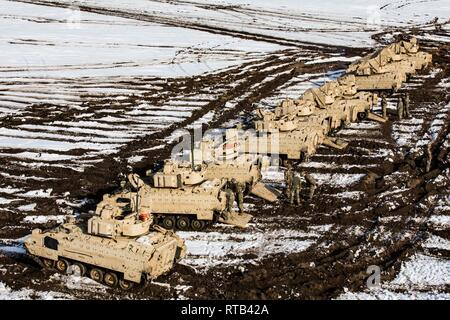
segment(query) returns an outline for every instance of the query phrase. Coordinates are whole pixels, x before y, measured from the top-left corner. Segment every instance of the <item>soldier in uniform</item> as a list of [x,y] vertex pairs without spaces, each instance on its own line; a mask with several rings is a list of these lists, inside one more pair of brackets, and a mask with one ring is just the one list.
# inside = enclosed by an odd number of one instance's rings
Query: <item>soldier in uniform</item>
[[409,105],[410,107],[410,100],[409,93],[406,93],[403,97],[404,113],[405,118],[409,118],[410,116]]
[[224,213],[223,211],[223,216],[224,220],[226,220],[230,219],[230,217],[234,203],[234,194],[229,185],[228,183],[225,190],[226,198],[226,209]]
[[387,100],[384,94],[382,97],[381,103],[383,118],[387,119],[388,118],[387,115]]
[[235,178],[234,177],[231,181],[235,192],[235,198],[237,201],[238,206],[240,214],[241,213],[243,213],[244,209],[243,210],[244,197],[244,193],[245,185],[244,185],[241,183],[237,182]]
[[401,120],[403,119],[404,111],[403,99],[400,97],[399,99],[398,97],[397,108],[397,113],[400,121]]
[[317,183],[315,179],[309,174],[305,174],[305,179],[308,184],[309,190],[309,196],[308,194],[309,200],[312,200],[313,197],[316,189],[317,187]]
[[301,179],[299,175],[295,174],[294,174],[292,178],[290,193],[290,204],[294,204],[294,203],[298,205],[300,204],[300,199],[301,183]]
[[304,152],[303,155],[303,161],[305,162],[309,162],[310,160],[310,154],[308,152]]
[[287,169],[284,174],[285,181],[286,187],[286,196],[290,196],[290,192],[292,184],[293,174],[292,166],[291,165],[287,165]]

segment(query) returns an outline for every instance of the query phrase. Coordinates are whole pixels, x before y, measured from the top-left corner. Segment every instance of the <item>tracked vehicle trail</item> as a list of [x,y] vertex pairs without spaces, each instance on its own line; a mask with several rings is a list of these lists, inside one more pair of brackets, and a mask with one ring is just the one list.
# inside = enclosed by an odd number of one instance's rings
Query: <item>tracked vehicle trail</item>
[[[256,34],[243,31],[239,31],[207,25],[199,23],[191,23],[177,19],[172,19],[165,17],[163,18],[157,15],[154,15],[136,12],[136,13],[118,9],[107,9],[103,7],[91,5],[86,5],[82,3],[73,3],[82,11],[119,17],[167,25],[177,27],[181,27],[218,34],[226,35],[243,39],[268,42],[290,46],[304,46],[305,44],[271,36]],[[69,7],[65,2],[51,1],[42,1],[16,0],[20,2],[50,6],[67,8]]]

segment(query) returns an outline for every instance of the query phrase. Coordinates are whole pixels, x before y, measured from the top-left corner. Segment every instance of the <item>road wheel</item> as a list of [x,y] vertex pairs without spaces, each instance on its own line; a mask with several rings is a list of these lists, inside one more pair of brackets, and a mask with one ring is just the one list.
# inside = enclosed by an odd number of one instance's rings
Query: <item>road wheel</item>
[[52,268],[56,265],[55,264],[54,260],[44,258],[43,257],[42,262],[45,268],[51,269]]
[[104,272],[101,270],[97,268],[94,268],[90,270],[89,274],[90,278],[98,282],[102,282],[104,277]]
[[358,115],[358,119],[361,121],[366,119],[367,117],[367,113],[365,112],[359,112]]
[[73,274],[76,275],[80,276],[84,276],[86,274],[87,270],[86,266],[78,261],[71,266]]
[[171,216],[167,216],[163,218],[162,225],[165,228],[169,230],[174,229],[175,225],[175,218]]
[[199,231],[203,229],[205,225],[204,221],[196,220],[198,219],[193,219],[191,223],[191,226],[194,231]]
[[69,264],[69,262],[67,260],[63,259],[59,259],[56,263],[56,269],[60,272],[64,273],[68,270]]
[[126,280],[122,278],[121,278],[118,283],[120,288],[124,290],[128,290],[132,288],[134,285],[134,283]]
[[186,217],[179,217],[177,220],[177,228],[180,230],[187,230],[190,224],[189,219]]
[[118,283],[118,278],[116,274],[112,272],[107,272],[104,276],[104,280],[103,278],[104,283],[111,287],[116,287]]
[[291,165],[291,161],[289,159],[285,158],[283,159],[282,160],[282,165],[283,167],[287,167],[287,166]]

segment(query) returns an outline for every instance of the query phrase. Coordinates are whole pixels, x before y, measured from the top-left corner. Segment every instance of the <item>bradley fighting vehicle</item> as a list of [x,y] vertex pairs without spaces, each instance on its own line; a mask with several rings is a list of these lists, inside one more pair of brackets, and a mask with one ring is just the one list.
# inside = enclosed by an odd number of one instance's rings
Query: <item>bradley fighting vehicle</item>
[[148,178],[141,179],[137,174],[129,175],[129,184],[134,190],[138,190],[142,198],[151,203],[152,212],[158,224],[168,229],[191,230],[201,230],[210,224],[217,221],[244,228],[253,216],[248,214],[234,212],[224,215],[227,208],[227,190],[232,179],[244,186],[245,191],[272,202],[276,201],[279,193],[267,187],[260,182],[262,159],[248,155],[239,155],[239,149],[237,135],[237,130],[232,129],[215,136],[207,136],[197,143],[196,147],[192,144],[189,154],[188,159],[180,160],[170,159],[165,161],[163,168],[157,172],[147,171]]
[[241,153],[242,133],[240,129],[235,128],[233,129],[228,129],[215,135],[205,136],[200,143],[199,148],[195,148],[192,155],[194,165],[205,164],[205,179],[225,179],[229,181],[233,179],[244,185],[246,193],[251,194],[271,202],[277,201],[279,193],[261,182],[262,176],[261,171],[267,168],[270,163],[270,158],[246,153]]
[[410,41],[401,41],[390,45],[351,64],[347,70],[347,73],[355,75],[357,88],[362,91],[370,90],[377,91],[388,90],[395,91],[399,89],[408,76],[428,66],[432,61],[432,54],[419,51],[419,47],[416,38],[411,38]]
[[186,254],[185,242],[172,232],[155,225],[150,214],[151,206],[137,193],[128,192],[117,194],[113,196],[105,195],[104,200],[98,204],[95,215],[85,223],[78,222],[73,218],[55,229],[44,231],[37,229],[33,230],[31,235],[24,241],[27,252],[46,268],[54,268],[61,272],[73,273],[83,276],[87,275],[95,281],[102,282],[112,287],[118,286],[125,290],[130,289],[134,284],[154,279],[170,271],[176,262],[183,258]]
[[236,213],[232,212],[227,220],[224,220],[223,215],[226,209],[227,201],[226,189],[227,185],[227,179],[218,179],[208,180],[204,178],[205,170],[203,166],[192,168],[190,163],[175,162],[171,160],[167,160],[162,171],[150,175],[150,179],[143,180],[136,174],[129,175],[129,181],[131,186],[135,189],[139,189],[142,197],[152,203],[152,212],[157,223],[167,229],[191,230],[200,231],[210,224],[217,221],[241,227],[245,227],[252,217],[251,215],[243,213]]
[[[384,122],[385,120],[371,113],[371,108],[378,103],[378,97],[376,94],[367,92],[358,92],[355,77],[354,75],[345,75],[336,80],[327,82],[320,87],[307,90],[298,100],[284,100],[275,110],[275,116],[282,121],[291,121],[290,131],[307,126],[312,122],[321,125],[325,135],[326,134],[345,125],[368,117],[378,121]],[[257,122],[257,127],[264,128],[261,124],[261,122]]]

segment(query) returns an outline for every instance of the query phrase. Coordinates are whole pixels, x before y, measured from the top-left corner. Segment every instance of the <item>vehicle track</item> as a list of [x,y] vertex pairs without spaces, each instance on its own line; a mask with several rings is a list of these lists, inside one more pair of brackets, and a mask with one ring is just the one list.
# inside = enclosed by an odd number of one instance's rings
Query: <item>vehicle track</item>
[[[180,27],[217,34],[226,35],[237,38],[249,40],[268,42],[291,47],[314,48],[319,47],[326,51],[326,46],[323,46],[310,43],[284,39],[284,38],[248,32],[241,30],[240,31],[229,29],[222,27],[209,25],[198,22],[193,22],[167,17],[163,17],[146,13],[138,12],[132,12],[119,9],[111,9],[98,6],[90,5],[80,2],[74,2],[70,5],[75,6],[81,11],[120,17],[129,19],[138,20],[172,26],[176,27]],[[53,1],[37,0],[39,1],[23,0],[12,0],[12,1],[49,6],[67,8],[70,6],[66,3],[52,0]]]

